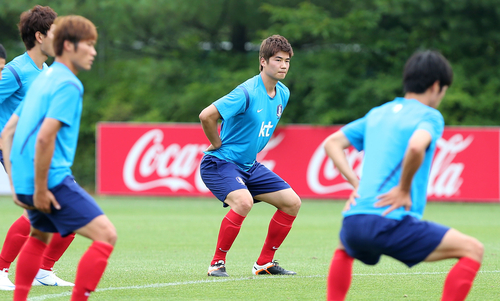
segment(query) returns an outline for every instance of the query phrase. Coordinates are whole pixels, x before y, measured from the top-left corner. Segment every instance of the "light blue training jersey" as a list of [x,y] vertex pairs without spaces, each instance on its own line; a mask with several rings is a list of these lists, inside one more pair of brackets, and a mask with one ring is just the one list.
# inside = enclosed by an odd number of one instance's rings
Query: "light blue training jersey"
[[[2,78],[0,81],[0,131],[2,130],[18,106],[24,98],[30,86],[34,80],[42,71],[42,70],[38,68],[27,52],[19,56],[18,56],[6,65],[2,72]],[[44,62],[43,69],[49,68]]]
[[279,81],[276,86],[276,95],[272,98],[268,95],[260,74],[246,81],[231,92],[213,103],[222,117],[222,122],[220,135],[222,142],[221,148],[206,153],[214,156],[220,159],[235,163],[238,166],[245,171],[251,168],[255,161],[257,154],[265,147],[274,131],[288,102],[290,94],[289,89]]
[[356,199],[356,205],[351,206],[350,210],[343,212],[344,216],[359,214],[368,214],[381,215],[388,207],[377,208],[373,205],[378,201],[376,197],[387,192],[399,184],[402,168],[402,161],[406,151],[409,140],[415,131],[421,129],[427,131],[433,139],[426,151],[424,161],[414,176],[411,187],[411,194],[412,206],[410,211],[405,211],[404,207],[392,211],[386,217],[398,220],[409,214],[421,220],[425,208],[428,179],[437,141],[441,136],[444,129],[444,121],[441,113],[437,110],[421,103],[414,99],[398,98],[381,106],[374,108],[363,117],[344,126],[341,130],[353,146],[359,151],[365,151],[361,177],[358,189],[359,198]]
[[82,108],[83,86],[79,79],[63,64],[55,62],[49,68],[45,70],[37,77],[28,91],[24,100],[14,113],[20,116],[14,137],[11,154],[12,170],[12,179],[16,193],[30,195],[34,194],[34,169],[35,143],[41,125],[45,118],[52,118],[60,121],[62,125],[56,136],[55,148],[48,175],[48,188],[50,189],[61,183],[65,177],[72,174],[71,170],[77,145]]

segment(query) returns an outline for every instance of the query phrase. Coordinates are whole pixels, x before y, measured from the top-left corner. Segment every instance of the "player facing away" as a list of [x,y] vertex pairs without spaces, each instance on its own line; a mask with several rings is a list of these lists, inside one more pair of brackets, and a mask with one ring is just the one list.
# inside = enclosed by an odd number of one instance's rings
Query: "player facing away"
[[[208,270],[208,276],[229,276],[225,269],[226,255],[237,236],[244,220],[255,202],[263,201],[274,206],[278,209],[270,221],[268,233],[261,253],[252,270],[252,274],[278,274],[293,275],[297,273],[281,268],[274,258],[274,254],[287,236],[302,204],[300,198],[284,180],[256,160],[257,153],[265,147],[274,131],[289,100],[289,89],[279,81],[284,79],[289,69],[290,60],[293,55],[293,50],[286,38],[274,34],[262,42],[259,55],[260,65],[260,73],[237,87],[231,92],[213,103],[202,111],[199,117],[204,131],[211,144],[206,151],[200,166],[201,177],[206,185],[225,207],[229,206],[230,210],[223,219],[220,228],[215,254]],[[221,131],[219,136],[217,122],[222,119]]]
[[43,72],[35,79],[24,100],[10,119],[2,133],[5,161],[17,198],[16,203],[28,210],[31,227],[31,232],[25,246],[20,253],[16,269],[16,285],[14,293],[14,301],[26,300],[34,278],[42,261],[42,255],[53,233],[58,232],[63,238],[74,232],[92,240],[92,244],[82,257],[78,266],[71,301],[87,300],[91,292],[95,290],[103,274],[117,238],[115,228],[90,195],[75,182],[70,168],[73,162],[77,144],[82,109],[83,85],[76,76],[82,70],[90,70],[96,53],[94,45],[97,39],[97,32],[93,23],[82,16],[66,16],[55,19],[54,46],[56,57],[52,66]]
[[[22,13],[18,27],[27,51],[14,59],[6,65],[2,73],[3,78],[0,82],[0,131],[2,130],[14,111],[24,98],[27,91],[35,78],[48,67],[45,63],[49,56],[54,57],[54,53],[52,44],[53,38],[51,27],[53,22],[57,15],[49,6],[43,7],[38,5],[27,11]],[[27,239],[30,231],[30,225],[27,212],[25,212],[12,224],[7,233],[0,255],[0,290],[14,290],[14,286],[7,276],[11,264],[16,258]],[[54,274],[53,267],[74,239],[74,233],[63,238],[59,234],[55,234],[44,254],[44,258],[37,275],[32,285],[73,286],[73,283],[62,280]],[[3,165],[2,151],[0,148],[0,161]]]
[[[465,300],[483,258],[483,246],[479,241],[456,230],[434,223],[421,220],[426,203],[426,196],[429,174],[437,140],[441,137],[444,127],[443,117],[437,109],[453,79],[452,69],[448,62],[438,51],[422,51],[414,54],[406,63],[403,74],[404,98],[399,98],[371,110],[363,117],[348,124],[327,138],[324,145],[326,152],[339,170],[354,188],[343,212],[344,218],[340,233],[340,242],[332,260],[327,282],[327,300],[344,300],[350,286],[354,257],[367,265],[375,265],[382,255],[388,255],[411,267],[423,261],[429,262],[452,258],[459,259],[446,278],[442,300]],[[359,182],[343,151],[351,145],[359,151],[364,150],[364,160],[361,178]]]

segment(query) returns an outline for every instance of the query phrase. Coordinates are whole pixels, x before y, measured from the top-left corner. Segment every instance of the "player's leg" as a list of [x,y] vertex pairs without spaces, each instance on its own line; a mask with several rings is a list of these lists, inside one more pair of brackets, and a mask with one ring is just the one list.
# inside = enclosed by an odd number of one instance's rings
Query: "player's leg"
[[16,268],[15,282],[14,301],[24,301],[26,300],[32,285],[33,280],[37,273],[41,264],[43,253],[53,233],[49,233],[41,231],[32,227],[30,237],[29,237],[20,253]]
[[225,269],[226,256],[237,236],[243,222],[253,205],[253,199],[245,184],[245,180],[248,174],[232,163],[221,160],[212,156],[205,156],[202,161],[200,167],[200,174],[205,184],[211,191],[224,205],[231,208],[222,220],[218,236],[215,254],[209,266],[207,276],[225,277],[229,276]]
[[18,255],[22,247],[25,243],[29,236],[30,232],[30,224],[26,210],[24,210],[23,214],[11,225],[7,233],[0,255],[0,290],[14,290],[14,284],[9,280],[8,276],[8,272],[11,264],[15,259]]
[[482,244],[476,239],[470,236],[461,233],[454,229],[450,229],[444,236],[438,247],[424,260],[429,262],[451,258],[460,258],[455,265],[450,271],[445,281],[443,292],[442,300],[465,300],[472,286],[475,277],[480,267],[482,261],[484,249]]
[[[250,193],[247,189],[240,189],[230,192],[227,196],[224,202],[226,204],[231,208],[222,220],[218,236],[217,244],[215,253],[210,266],[215,266],[215,268],[209,269],[208,276],[228,276],[226,272],[224,272],[225,268],[226,256],[240,231],[243,222],[253,205],[253,199]],[[220,265],[224,263],[224,267]]]
[[83,255],[78,265],[75,283],[71,300],[87,300],[91,292],[95,290],[103,274],[117,238],[116,230],[92,197],[74,181],[73,177],[67,176],[60,184],[50,190],[62,208],[52,214],[48,215],[62,237],[66,237],[72,233],[76,233],[92,240],[92,244]]
[[104,272],[117,239],[117,235],[115,227],[105,215],[99,215],[86,225],[74,232],[88,238],[93,241],[91,245],[83,255],[78,265],[75,283],[71,300],[73,301],[86,300],[89,298],[91,292],[94,292]]
[[348,255],[344,247],[340,241],[339,245],[335,252],[331,263],[327,280],[327,301],[343,301],[347,294],[350,287],[352,276],[352,270],[354,258]]
[[285,270],[278,266],[274,260],[274,255],[285,239],[290,231],[300,208],[301,201],[297,194],[290,188],[282,190],[255,196],[255,200],[260,200],[275,206],[277,210],[270,221],[268,229],[268,233],[259,257],[253,269],[253,274],[297,274],[294,272]]
[[33,282],[33,286],[74,286],[74,284],[70,282],[61,279],[54,273],[53,268],[56,261],[58,261],[63,254],[67,249],[75,237],[75,233],[71,233],[69,236],[63,237],[58,233],[54,233],[50,242],[44,252],[43,257],[42,263],[38,272]]
[[254,196],[256,200],[265,202],[272,205],[277,209],[270,222],[267,236],[260,255],[252,270],[252,274],[282,274],[293,275],[297,273],[286,270],[279,266],[277,262],[273,259],[276,252],[286,238],[299,211],[301,204],[300,198],[290,186],[276,174],[265,167],[264,165],[258,164],[252,174],[247,185]]
[[242,223],[253,206],[253,200],[248,190],[244,189],[240,189],[230,192],[227,196],[224,202],[226,204],[231,208],[227,214],[223,217],[219,231],[215,254],[208,269],[207,276],[225,277],[229,276],[226,271],[225,266],[227,254],[240,231]]

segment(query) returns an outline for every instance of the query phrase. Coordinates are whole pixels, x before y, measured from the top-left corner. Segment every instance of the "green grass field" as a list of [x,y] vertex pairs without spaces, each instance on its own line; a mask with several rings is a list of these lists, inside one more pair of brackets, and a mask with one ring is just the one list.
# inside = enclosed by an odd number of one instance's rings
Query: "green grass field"
[[[275,257],[283,267],[297,272],[297,276],[252,276],[251,269],[260,252],[267,230],[268,223],[275,210],[267,204],[257,204],[245,221],[240,233],[227,257],[227,270],[231,278],[210,278],[205,275],[213,254],[220,223],[226,211],[216,199],[104,197],[95,198],[118,229],[118,242],[109,262],[108,267],[96,291],[90,297],[94,300],[324,300],[326,292],[326,277],[333,252],[337,243],[343,202],[304,200],[301,210],[292,230]],[[351,288],[347,300],[439,300],[445,276],[456,260],[448,260],[435,263],[423,263],[411,269],[385,256],[378,265],[373,267],[356,262]],[[500,204],[430,203],[427,208],[425,218],[453,227],[467,234],[477,237],[485,246],[484,262],[467,300],[500,300]],[[89,240],[78,236],[55,267],[56,273],[65,280],[73,281],[78,260],[90,244]],[[11,223],[20,216],[22,210],[11,203],[10,197],[0,197],[0,238],[2,242]],[[69,300],[70,289],[62,287],[33,287],[28,300]],[[0,300],[12,300],[12,292],[0,291]],[[14,281],[15,261],[11,268],[10,278]]]

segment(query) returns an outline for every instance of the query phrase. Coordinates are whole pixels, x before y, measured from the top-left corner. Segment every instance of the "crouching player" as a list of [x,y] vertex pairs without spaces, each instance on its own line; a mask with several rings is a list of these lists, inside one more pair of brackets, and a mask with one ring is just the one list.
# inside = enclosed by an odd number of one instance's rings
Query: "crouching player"
[[[444,127],[444,120],[437,108],[452,82],[452,69],[448,62],[440,53],[433,51],[422,51],[415,54],[407,61],[403,75],[405,95],[372,110],[363,117],[348,124],[325,140],[325,150],[339,170],[353,186],[354,190],[343,213],[344,219],[340,234],[340,242],[331,264],[328,280],[328,300],[344,300],[350,285],[354,257],[368,265],[375,265],[382,255],[388,255],[411,267],[423,261],[430,262],[451,258],[459,259],[446,278],[442,300],[465,300],[482,261],[483,247],[479,241],[456,230],[434,223],[421,220],[426,203],[426,192],[431,165],[437,141],[441,137]],[[362,175],[359,182],[344,153],[344,149],[351,145],[365,152]]]
[[90,70],[96,53],[94,46],[97,39],[97,32],[93,23],[81,16],[66,16],[55,19],[54,48],[56,56],[54,64],[38,76],[28,91],[24,100],[9,120],[2,133],[3,153],[7,170],[17,197],[16,203],[28,211],[31,227],[30,236],[20,254],[16,269],[14,300],[26,300],[34,279],[42,260],[42,255],[53,233],[57,232],[64,237],[74,232],[92,240],[92,244],[82,257],[77,269],[76,279],[71,300],[87,300],[91,292],[95,290],[103,274],[117,238],[116,231],[113,225],[88,193],[83,190],[73,179],[71,169],[77,145],[83,97],[83,85],[76,76],[80,70]]

